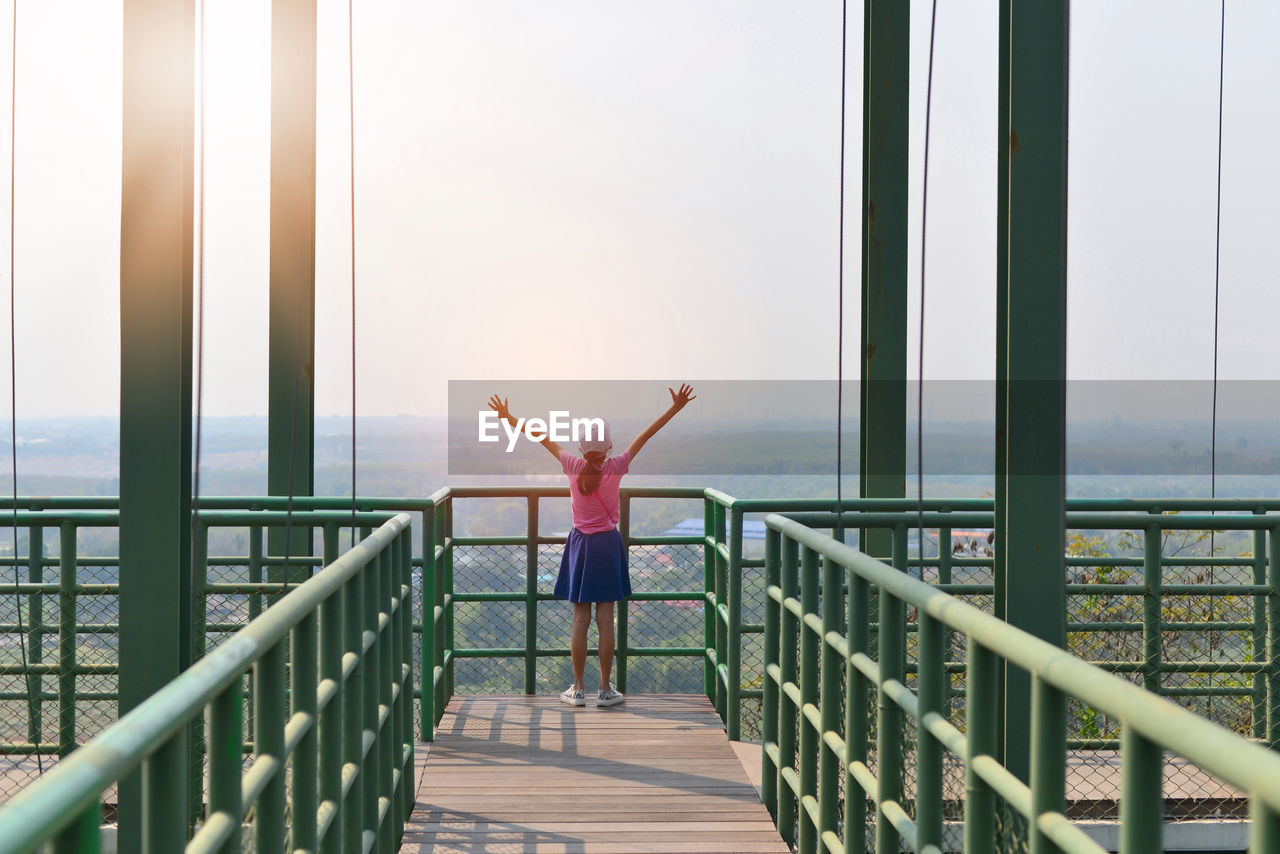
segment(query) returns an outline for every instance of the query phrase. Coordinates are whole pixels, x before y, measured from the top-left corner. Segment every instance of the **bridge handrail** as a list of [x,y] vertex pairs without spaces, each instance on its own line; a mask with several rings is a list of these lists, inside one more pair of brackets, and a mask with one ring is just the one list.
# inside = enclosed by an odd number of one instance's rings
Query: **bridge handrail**
[[[897,851],[903,841],[916,851],[942,845],[942,749],[947,748],[964,760],[968,782],[965,803],[966,851],[973,829],[993,827],[996,792],[1029,821],[1031,834],[1070,851],[1102,851],[1065,819],[1066,698],[1073,695],[1123,724],[1121,821],[1125,850],[1161,850],[1163,749],[1175,752],[1250,795],[1253,851],[1280,851],[1280,755],[1012,626],[794,519],[771,513],[766,519],[768,594],[764,751],[764,798],[786,840],[797,841],[791,813],[798,805],[800,850],[863,850],[863,796],[876,802],[877,851]],[[996,710],[992,703],[997,667],[994,655],[1030,673],[1033,689],[1030,786],[994,761]],[[951,725],[942,709],[946,628],[967,636],[970,665],[966,733]],[[901,716],[905,712],[918,721],[916,819],[903,811]],[[919,684],[915,693],[905,686],[905,605],[919,612]],[[879,695],[875,772],[867,769],[866,688]],[[880,596],[879,661],[869,657],[866,617],[873,584]],[[848,774],[844,840],[836,834],[837,776]],[[780,650],[793,639],[801,641],[799,665],[780,659]],[[846,679],[843,736],[837,697],[841,673]],[[800,774],[793,770],[797,747],[790,734],[799,725]],[[818,559],[824,559],[820,589]],[[848,630],[839,631],[847,613]]]
[[[97,851],[101,793],[143,765],[143,797],[148,806],[143,851],[169,853],[188,840],[186,800],[179,782],[192,776],[182,767],[191,758],[185,735],[212,703],[210,749],[210,810],[188,847],[215,852],[235,837],[250,806],[257,802],[258,832],[283,834],[284,770],[290,755],[294,756],[294,847],[314,847],[316,837],[347,840],[386,831],[383,820],[394,819],[397,839],[411,805],[413,722],[409,693],[410,653],[409,515],[398,514],[313,577],[299,585],[237,633],[104,732],[66,758],[0,810],[0,854],[27,852],[49,840],[57,851]],[[245,793],[256,787],[256,796],[241,798],[241,681],[254,668],[259,740],[257,760],[244,777]],[[317,736],[322,718],[363,709],[362,735],[374,734],[373,745],[361,745],[358,757],[340,743],[341,733]],[[292,715],[285,713],[285,654],[292,641]],[[299,782],[320,767],[320,791]],[[376,788],[353,800],[349,795],[370,780]],[[347,781],[338,754],[358,771]],[[296,818],[308,812],[319,817],[313,826]],[[391,801],[385,815],[379,816],[378,797]],[[317,655],[318,629],[328,628]],[[286,731],[295,747],[286,749]]]

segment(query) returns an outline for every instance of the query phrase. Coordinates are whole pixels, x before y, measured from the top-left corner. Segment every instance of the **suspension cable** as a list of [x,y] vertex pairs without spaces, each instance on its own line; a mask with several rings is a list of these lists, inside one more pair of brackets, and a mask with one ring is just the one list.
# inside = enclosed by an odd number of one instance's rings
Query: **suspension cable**
[[1226,0],[1222,0],[1220,26],[1218,106],[1217,127],[1217,153],[1214,292],[1213,329],[1213,358],[1211,424],[1211,499],[1216,497],[1216,441],[1219,347],[1219,301],[1220,279],[1221,240],[1223,120],[1225,50],[1225,20]]
[[357,404],[357,381],[356,270],[356,213],[354,75],[353,20],[353,0],[348,0],[348,64],[349,110],[350,240],[351,266],[350,275],[351,307],[351,378],[352,400],[351,427],[352,432],[351,449],[352,516],[351,543],[354,549],[357,535],[356,521],[357,505],[357,426],[356,422]]
[[[1225,68],[1225,22],[1226,0],[1221,1],[1220,19],[1219,62],[1217,134],[1216,194],[1215,205],[1215,237],[1212,371],[1210,473],[1210,499],[1216,499],[1216,442],[1219,358],[1219,310],[1221,242],[1223,109]],[[1210,585],[1216,582],[1214,559],[1216,552],[1216,540],[1215,531],[1210,529],[1209,572]],[[1214,619],[1214,603],[1210,596],[1210,620]],[[1217,646],[1210,643],[1210,658]],[[1215,510],[1211,503],[1210,514],[1214,516]]]
[[[924,574],[924,543],[923,438],[924,368],[925,340],[925,302],[927,243],[927,217],[932,93],[937,4],[937,0],[933,0],[930,21],[928,63],[927,71],[922,183],[920,259],[920,290],[917,381],[917,446],[916,450],[917,476],[918,543],[921,579]],[[943,545],[939,536],[938,547],[940,556]]]
[[[847,0],[842,1],[841,79],[839,182],[838,310],[837,315],[837,422],[836,451],[836,496],[837,530],[844,531],[841,516],[843,510],[842,491],[842,455],[843,437],[842,426],[843,404],[843,339],[845,210],[846,116],[847,42]],[[865,430],[865,424],[859,428]]]
[[[9,326],[11,377],[10,399],[11,407],[11,476],[12,498],[12,530],[14,569],[14,592],[20,655],[28,698],[32,697],[32,684],[26,640],[26,630],[22,615],[22,598],[19,590],[20,578],[18,567],[18,500],[16,434],[16,326],[15,309],[16,191],[16,100],[17,0],[13,0],[11,38],[10,168],[9,291],[10,322]],[[43,735],[43,714],[40,719],[34,747],[39,776],[44,770],[40,745]],[[43,555],[29,555],[29,559],[43,560]],[[43,632],[34,639],[43,646]],[[30,553],[31,541],[29,536],[28,545]],[[41,694],[43,691],[43,679],[41,679]]]

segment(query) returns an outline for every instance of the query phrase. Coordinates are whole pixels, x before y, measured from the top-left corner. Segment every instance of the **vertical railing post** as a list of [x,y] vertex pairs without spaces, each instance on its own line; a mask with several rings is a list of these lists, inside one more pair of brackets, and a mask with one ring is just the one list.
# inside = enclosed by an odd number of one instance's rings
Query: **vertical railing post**
[[[250,526],[249,531],[249,551],[247,573],[247,577],[250,584],[259,585],[263,584],[264,546],[264,534],[262,526]],[[250,622],[262,613],[263,597],[259,589],[248,596],[248,618]]]
[[[28,598],[28,632],[27,647],[29,663],[34,668],[43,663],[44,615],[43,593],[36,591]],[[29,673],[28,678],[31,688],[28,698],[28,740],[38,752],[43,739],[43,708],[44,676],[39,673]],[[40,584],[44,583],[43,566],[43,526],[33,525],[28,527],[29,545],[27,577],[30,584]],[[15,596],[20,603],[21,597],[15,592]],[[15,562],[18,557],[15,549]]]
[[1142,668],[1144,689],[1159,694],[1161,679],[1160,671],[1161,653],[1161,612],[1162,556],[1161,529],[1158,523],[1154,522],[1145,528],[1143,558],[1144,589],[1143,602],[1143,657]]
[[343,775],[353,777],[342,803],[342,852],[362,851],[363,822],[362,818],[363,790],[368,781],[362,770],[364,732],[366,727],[363,682],[366,678],[366,661],[363,655],[363,579],[358,574],[345,582],[343,593],[343,618],[344,656],[348,654],[356,656],[356,663],[342,690]]
[[96,799],[77,818],[54,838],[52,846],[52,854],[101,854],[101,826],[102,811],[100,802]]
[[[870,651],[870,615],[869,611],[870,587],[867,580],[850,569],[847,573],[848,594],[846,602],[850,659],[846,664],[846,717],[845,724],[846,746],[846,769],[851,768],[854,763],[866,764],[868,758],[869,736],[868,700],[870,684],[865,674],[853,665],[852,656],[857,654],[868,655]],[[850,771],[846,770],[845,785],[845,851],[862,852],[866,850],[867,817],[866,806],[867,792]]]
[[[190,644],[193,663],[203,659],[206,649],[208,558],[208,525],[196,519],[193,526],[193,545],[190,612],[192,622]],[[188,792],[189,801],[188,808],[189,825],[193,827],[202,817],[204,806],[204,757],[207,749],[203,716],[195,716],[190,723],[189,744],[190,750]]]
[[1267,633],[1266,654],[1268,691],[1266,715],[1267,721],[1267,743],[1273,749],[1280,748],[1280,526],[1272,528],[1269,533],[1269,557],[1268,576],[1269,594],[1267,598]]
[[1121,734],[1121,750],[1122,772],[1120,810],[1120,851],[1124,854],[1157,854],[1163,850],[1164,808],[1163,786],[1163,757],[1161,749],[1154,743],[1135,732],[1131,726],[1125,725]]
[[344,708],[351,685],[343,685],[343,670],[342,661],[346,640],[343,624],[344,595],[348,588],[349,584],[341,587],[320,604],[320,653],[319,662],[320,678],[337,690],[320,714],[319,725],[320,778],[319,791],[326,813],[332,817],[326,832],[320,842],[320,854],[340,854],[343,850],[343,825],[346,812],[343,808],[342,786],[344,737]]
[[[627,690],[629,635],[629,620],[630,602],[624,599],[617,604],[614,667],[614,680],[617,690],[625,694]],[[619,519],[619,530],[624,549],[624,570],[629,573],[631,549],[630,540],[630,496],[624,493],[620,496]]]
[[[361,811],[363,834],[376,836],[378,827],[378,806],[380,779],[378,766],[379,702],[381,671],[379,659],[381,651],[378,642],[379,604],[378,573],[375,566],[366,565],[356,577],[362,589],[360,624],[362,635],[362,704],[365,740],[373,743],[363,753],[359,771],[363,779]],[[360,540],[367,538],[369,531],[362,530]],[[363,635],[372,635],[372,642],[364,641]]]
[[[1267,718],[1265,713],[1267,698],[1267,676],[1265,672],[1254,673],[1251,717],[1252,723],[1252,736],[1256,739],[1264,739],[1267,733]],[[1251,598],[1253,606],[1253,624],[1251,639],[1254,661],[1266,662],[1267,621],[1266,597],[1253,594]],[[1258,529],[1253,532],[1253,585],[1263,586],[1267,584],[1266,530]]]
[[527,507],[525,596],[524,667],[524,694],[531,695],[537,693],[537,627],[538,605],[537,599],[539,515],[538,498],[536,494],[526,495]]
[[328,566],[338,559],[340,552],[339,528],[336,522],[327,522],[322,527],[322,568]]
[[291,791],[292,799],[291,810],[292,822],[291,845],[294,850],[315,851],[317,842],[318,780],[317,686],[318,682],[318,619],[314,609],[291,630],[289,676],[291,709],[294,716],[301,714],[311,718],[311,724],[292,753]]
[[436,522],[435,505],[423,510],[423,546],[421,580],[420,686],[420,705],[419,736],[424,741],[432,741],[434,737],[435,711],[436,621],[435,615],[436,597]]
[[[380,793],[380,778],[378,765],[379,703],[381,676],[378,639],[379,605],[378,574],[372,563],[378,559],[376,555],[369,565],[364,566],[356,577],[362,588],[362,610],[360,620],[362,635],[362,663],[364,674],[361,684],[365,742],[369,743],[363,750],[360,773],[365,779],[361,805],[362,827],[366,843],[371,839],[376,839],[378,824],[378,801]],[[370,532],[363,527],[358,539],[365,540]]]
[[244,743],[243,723],[242,682],[236,678],[209,706],[208,748],[209,778],[209,818],[218,813],[226,813],[235,819],[236,830],[216,854],[239,854],[242,848],[240,824],[243,747]]
[[[374,830],[377,835],[377,849],[380,854],[393,854],[399,838],[397,833],[393,834],[389,829],[395,825],[399,801],[394,795],[395,751],[399,749],[398,739],[394,737],[396,730],[394,708],[394,682],[399,663],[394,654],[395,625],[392,607],[393,561],[393,545],[383,547],[374,560],[374,565],[365,569],[372,574],[371,582],[377,592],[377,609],[373,626],[378,666],[378,722],[375,726],[375,743],[372,751],[376,756],[379,800],[375,808]],[[384,798],[388,804],[385,818],[382,813],[381,802]],[[383,615],[387,617],[385,625],[381,624]]]
[[998,658],[970,636],[967,643],[966,694],[965,706],[968,761],[965,768],[966,792],[964,807],[964,851],[968,854],[990,854],[995,850],[996,816],[995,791],[974,771],[974,760],[980,756],[996,757],[998,750],[998,717],[996,713],[1000,702],[998,691]]
[[[186,736],[187,727],[180,727],[167,741],[143,761],[141,782],[142,854],[167,854],[184,850],[187,840],[187,776],[186,761],[189,754]],[[274,849],[261,847],[257,850],[281,850],[282,843]]]
[[918,616],[918,676],[919,720],[917,728],[916,807],[917,838],[916,848],[923,851],[928,845],[941,849],[943,842],[943,761],[942,746],[928,729],[928,716],[937,716],[945,721],[946,679],[945,656],[946,652],[944,624],[922,610]]
[[1250,827],[1248,851],[1252,854],[1280,854],[1280,814],[1255,796],[1249,802]]
[[727,722],[728,706],[727,656],[728,642],[728,635],[725,568],[726,562],[722,549],[725,544],[725,508],[718,500],[714,506],[714,570],[716,677],[715,707],[722,720]]
[[842,658],[827,638],[833,634],[838,635],[841,629],[843,596],[841,595],[843,567],[830,557],[824,557],[822,571],[820,660],[821,680],[820,703],[820,718],[822,726],[818,744],[820,753],[819,774],[819,836],[836,833],[838,828],[840,759],[825,742],[825,733],[839,733],[840,717]]
[[[877,777],[879,785],[877,802],[898,801],[902,798],[903,763],[902,738],[902,710],[884,691],[884,684],[891,680],[904,684],[906,619],[904,602],[882,588],[879,592],[879,649],[880,687],[877,698]],[[882,810],[877,816],[876,843],[877,854],[900,854],[900,834]],[[897,524],[893,531],[893,566],[904,573],[907,568],[907,529],[905,524]]]
[[59,717],[58,756],[65,757],[76,748],[76,703],[77,681],[76,675],[77,661],[76,627],[77,577],[77,530],[73,522],[65,521],[60,525],[59,590],[60,618],[59,629],[60,662],[59,667]]
[[765,546],[765,578],[766,586],[764,636],[764,667],[761,740],[766,749],[762,749],[761,797],[776,825],[778,820],[777,797],[779,767],[771,759],[767,746],[779,744],[778,712],[779,686],[771,672],[780,665],[779,633],[780,629],[780,605],[773,599],[772,592],[776,587],[780,592],[780,531],[767,526]]
[[400,729],[398,743],[407,748],[401,766],[402,819],[397,838],[402,838],[403,825],[410,817],[416,796],[414,772],[415,766],[415,752],[413,701],[413,657],[412,634],[414,593],[412,576],[413,570],[413,541],[410,528],[400,534],[399,564],[397,576],[401,591],[400,618],[400,648],[396,666],[403,668],[404,674],[400,680],[402,725]]
[[258,851],[282,851],[286,834],[285,818],[286,790],[284,729],[286,716],[285,688],[286,684],[286,642],[282,639],[265,652],[254,666],[255,757],[276,759],[280,764],[279,769],[265,786],[255,805],[255,842]]
[[727,660],[727,703],[728,713],[726,724],[728,739],[737,741],[741,739],[741,680],[742,616],[742,572],[743,511],[734,506],[730,511],[729,556],[727,568],[727,589],[728,623],[726,632],[728,641]]
[[[452,543],[454,535],[454,521],[453,502],[451,497],[445,507],[444,520],[444,536],[448,544],[443,555],[443,590],[450,596],[450,604],[444,611],[444,648],[449,652],[449,660],[444,673],[444,701],[451,699],[454,693],[456,665],[456,660],[453,656],[455,649],[454,617],[455,609],[452,598],[455,591],[453,567],[454,548]],[[444,702],[438,711],[443,711]]]
[[703,639],[705,651],[704,658],[704,692],[714,705],[717,695],[717,673],[718,659],[714,656],[719,653],[716,644],[716,612],[712,602],[715,586],[715,563],[716,559],[715,530],[715,502],[710,497],[704,496],[703,591]]
[[817,553],[805,545],[801,547],[801,620],[799,625],[800,639],[800,683],[801,705],[797,716],[800,730],[799,761],[800,797],[798,847],[801,854],[814,854],[818,847],[817,828],[804,807],[805,799],[817,796],[818,748],[820,741],[819,735],[805,714],[806,707],[816,707],[819,701],[819,645],[821,640],[804,619],[811,615],[816,616],[819,608],[819,573]]
[[[1066,698],[1062,692],[1038,676],[1032,678],[1030,781],[1033,816],[1065,812],[1066,732]],[[1060,850],[1040,829],[1034,818],[1028,823],[1030,854],[1056,854]],[[1153,787],[1156,793],[1161,792],[1158,774]]]
[[[952,560],[952,527],[948,525],[938,527],[938,584],[948,585],[953,583]],[[942,702],[944,711],[943,717],[949,721],[950,717],[951,699],[954,693],[951,674],[945,670],[945,665],[950,656],[951,642],[951,629],[943,623],[941,626],[944,674]]]
[[788,845],[796,844],[796,830],[795,826],[797,799],[791,786],[782,779],[783,772],[792,773],[796,764],[796,741],[799,710],[786,687],[799,684],[798,663],[798,652],[800,644],[800,621],[786,604],[799,596],[798,545],[796,541],[784,536],[781,543],[780,568],[780,583],[783,599],[780,611],[781,629],[779,643],[781,683],[778,700],[779,752],[778,807],[776,823],[781,836]]

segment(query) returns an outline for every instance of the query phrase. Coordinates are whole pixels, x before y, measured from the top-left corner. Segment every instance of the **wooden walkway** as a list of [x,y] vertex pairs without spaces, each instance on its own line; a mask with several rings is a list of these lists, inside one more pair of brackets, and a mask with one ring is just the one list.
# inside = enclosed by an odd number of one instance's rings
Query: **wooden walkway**
[[610,854],[617,852],[788,852],[725,734],[722,724],[705,697],[678,695],[633,696],[620,706],[596,709],[590,693],[587,707],[570,707],[551,697],[456,697],[449,705],[422,768],[415,808],[400,851],[415,854],[430,852],[572,852]]

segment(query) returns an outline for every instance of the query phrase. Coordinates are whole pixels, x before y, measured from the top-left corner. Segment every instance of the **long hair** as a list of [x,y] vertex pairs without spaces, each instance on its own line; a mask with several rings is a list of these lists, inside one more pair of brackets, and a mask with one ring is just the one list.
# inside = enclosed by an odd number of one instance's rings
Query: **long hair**
[[600,452],[589,452],[584,455],[586,465],[577,480],[577,485],[581,494],[590,495],[598,488],[602,475],[602,468],[605,458],[605,454]]

